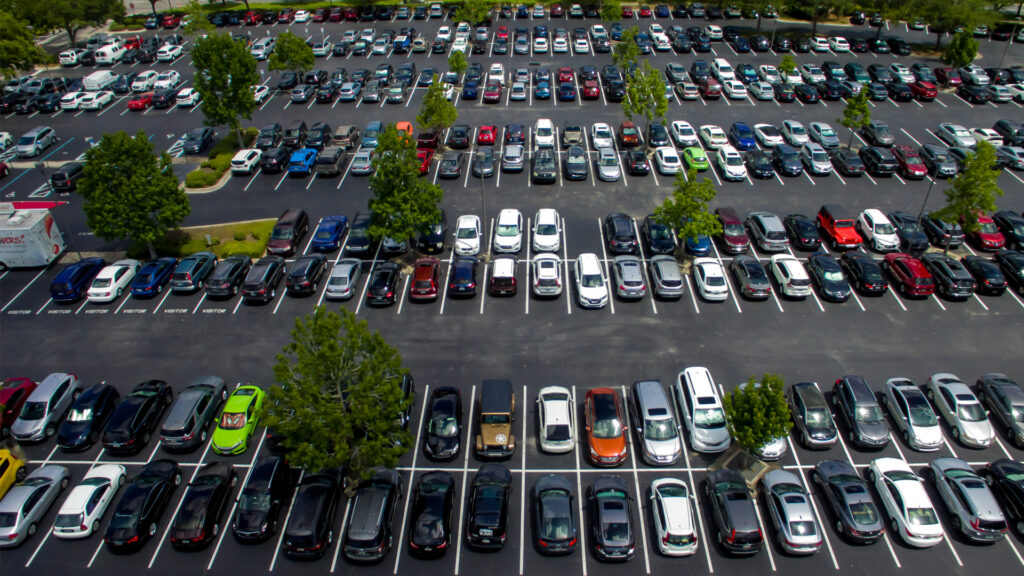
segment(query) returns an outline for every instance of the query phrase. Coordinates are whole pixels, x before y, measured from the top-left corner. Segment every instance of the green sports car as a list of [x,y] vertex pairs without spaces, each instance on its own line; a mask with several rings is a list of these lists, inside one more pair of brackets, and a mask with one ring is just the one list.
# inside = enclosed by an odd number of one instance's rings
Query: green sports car
[[226,403],[212,438],[212,448],[215,453],[236,455],[244,453],[247,449],[249,441],[258,426],[259,416],[266,393],[258,387],[250,385],[246,385],[236,388]]
[[708,159],[703,149],[699,147],[688,147],[683,150],[682,157],[688,169],[692,168],[701,171],[707,170],[710,166]]

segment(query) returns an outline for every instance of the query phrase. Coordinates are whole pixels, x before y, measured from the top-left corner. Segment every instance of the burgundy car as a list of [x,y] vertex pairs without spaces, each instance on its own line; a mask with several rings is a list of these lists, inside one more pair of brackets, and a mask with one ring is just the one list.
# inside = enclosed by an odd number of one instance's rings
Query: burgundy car
[[0,386],[0,406],[2,410],[0,414],[0,438],[8,437],[11,426],[21,413],[24,404],[38,384],[29,378],[19,377],[5,380]]
[[557,75],[557,83],[572,83],[574,80],[574,73],[572,68],[567,67],[559,68]]
[[933,83],[925,81],[918,81],[910,84],[910,88],[915,98],[921,101],[933,101],[937,95],[937,89]]
[[414,271],[413,281],[409,296],[411,300],[432,300],[437,298],[438,294],[440,262],[437,258],[428,257],[416,259]]
[[897,285],[904,296],[915,296],[926,297],[935,293],[935,283],[933,277],[920,260],[904,253],[892,253],[886,255],[883,266]]
[[488,81],[483,92],[483,101],[486,103],[495,103],[499,102],[501,98],[502,86],[497,80],[492,81]]
[[891,150],[897,161],[899,173],[909,179],[923,179],[928,173],[927,168],[917,151],[907,145],[896,145]]
[[962,81],[957,70],[946,67],[942,67],[934,70],[936,78],[941,84],[954,87],[961,85]]
[[722,226],[723,231],[722,235],[723,247],[724,251],[733,254],[739,254],[744,253],[748,250],[750,242],[745,229],[743,221],[732,207],[719,207],[715,212]]
[[991,217],[979,212],[978,219],[978,226],[976,230],[970,233],[970,238],[978,249],[989,251],[996,251],[1005,247],[1006,241],[1004,236],[999,230]]

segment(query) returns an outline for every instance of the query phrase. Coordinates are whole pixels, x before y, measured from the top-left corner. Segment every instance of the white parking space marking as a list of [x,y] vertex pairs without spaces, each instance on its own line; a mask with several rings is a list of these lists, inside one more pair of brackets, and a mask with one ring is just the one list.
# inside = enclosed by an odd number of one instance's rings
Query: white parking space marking
[[343,513],[343,520],[339,531],[339,535],[335,538],[335,549],[332,560],[330,571],[330,573],[334,574],[337,564],[338,557],[340,550],[342,541],[344,540],[344,536],[349,515],[350,507],[352,502],[352,498],[347,498],[344,512]]
[[355,313],[358,314],[362,305],[365,300],[365,296],[371,279],[373,275],[373,272],[379,257],[381,247],[381,243],[378,243],[377,249],[374,256],[370,271],[367,275],[363,288]]
[[697,301],[693,286],[690,281],[690,274],[684,275],[687,286],[687,290],[691,297],[695,312],[700,315],[700,310]]
[[0,312],[6,311],[27,289],[32,286],[36,280],[44,274],[48,269],[44,268],[27,284],[2,308],[0,308]]
[[447,290],[450,279],[453,260],[455,255],[453,248],[447,263],[448,264],[444,283],[442,288],[441,303],[439,314],[443,315],[445,306],[447,299]]
[[[459,574],[461,555],[462,537],[464,525],[464,514],[466,483],[468,479],[468,461],[471,450],[469,447],[471,443],[471,427],[467,427],[467,437],[466,446],[464,450],[464,458],[462,474],[462,487],[460,492],[456,496],[459,500],[459,518],[456,545],[456,552],[454,572],[455,576]],[[475,395],[476,385],[474,384],[471,390],[471,401],[469,414],[474,414],[476,393]]]
[[805,489],[808,493],[808,499],[810,502],[829,553],[835,569],[840,569],[836,556],[829,537],[825,522],[816,504],[813,494],[813,485],[806,479],[805,469],[802,465],[795,447],[790,437],[787,435],[787,442],[796,463],[800,477]]
[[[583,490],[580,460],[580,446],[581,442],[577,439],[574,450],[577,492],[578,516],[581,520],[585,518],[583,506]],[[587,564],[586,529],[579,530],[580,546],[580,550],[584,552],[580,554],[582,565],[582,575],[587,576]],[[572,384],[572,397],[574,410],[577,405],[576,386]]]
[[406,275],[401,294],[397,310],[397,314],[400,315],[402,310],[403,305],[408,291],[408,286],[411,275]]
[[[404,541],[404,536],[408,514],[408,507],[411,500],[411,495],[414,478],[414,474],[409,474],[409,480],[410,484],[409,489],[402,491],[405,495],[405,501],[403,505],[402,520],[400,530],[398,534],[400,543]],[[420,446],[421,436],[424,426],[420,425],[417,429],[415,443],[412,450],[413,454],[411,467],[415,470]],[[423,423],[428,400],[430,397],[430,385],[426,384],[423,391],[423,400],[421,408],[419,423]],[[393,574],[397,574],[400,560],[402,555],[401,552],[396,552]],[[468,438],[466,444],[468,450]]]
[[569,260],[567,247],[566,228],[564,221],[562,222],[562,240],[563,256],[564,274],[563,283],[565,287],[563,291],[565,295],[565,299],[567,308],[567,312],[570,316],[572,313],[572,300],[570,287],[569,264]]
[[[529,397],[527,394],[527,385],[523,385],[522,399],[524,399],[521,418],[522,422],[522,428],[520,444],[521,460],[520,520],[519,523],[519,575],[522,576],[524,572],[525,534],[526,512],[526,471],[527,471],[525,442],[527,437],[527,419],[526,414],[528,403],[524,401]],[[575,402],[573,405],[575,409]]]
[[605,281],[609,307],[612,314],[615,314],[614,303],[614,295],[615,291],[613,290],[611,277],[608,264],[609,261],[603,237],[603,223],[599,217],[597,221],[599,228],[599,238],[601,239],[602,259],[602,264],[604,269]]
[[641,267],[645,285],[647,289],[653,312],[657,315],[658,313],[656,302],[654,287],[650,279],[647,269],[648,258],[645,254],[643,244],[639,230],[635,218],[631,218],[632,223],[636,237],[641,260]]
[[[173,513],[167,517],[169,520],[159,540],[147,567],[151,569],[154,564],[169,533],[174,519],[177,515],[180,509],[187,491],[187,484],[183,483],[185,485],[179,487],[175,492],[180,490],[181,494],[178,497],[178,502]],[[194,480],[206,458],[213,441],[208,441],[199,461],[194,470],[188,482],[189,484]]]
[[[266,434],[260,434],[260,440],[254,452],[243,481],[241,482],[238,495],[234,498],[231,508],[226,517],[225,524],[231,524],[237,507],[241,491],[246,485],[252,472],[253,467],[260,453]],[[229,530],[222,529],[220,535],[214,548],[213,553],[207,566],[207,570],[211,569],[215,561],[222,543]]]
[[[276,545],[274,548],[274,553],[268,571],[272,573],[281,550],[284,537],[286,530],[280,530],[280,534]],[[295,498],[295,493],[293,491],[285,519],[281,526],[287,527],[294,506]],[[305,470],[301,470],[296,486],[300,486],[304,476]]]
[[[760,508],[757,502],[757,497],[750,499],[754,504],[755,511],[760,527],[761,525],[762,534],[767,533],[766,525],[760,512]],[[772,546],[768,544],[763,547],[767,551],[773,573],[777,571],[777,568],[774,559],[774,555],[772,552]]]
[[[635,501],[639,520],[644,557],[645,570],[647,574],[651,573],[647,539],[646,532],[646,523],[644,520],[644,501],[641,495],[639,479],[637,471],[636,454],[636,450],[633,440],[633,431],[631,421],[631,415],[628,406],[624,406],[624,411],[626,418],[625,434],[629,443],[629,454],[632,462],[633,486],[635,493]],[[624,385],[620,385],[623,402],[628,404],[626,389]]]

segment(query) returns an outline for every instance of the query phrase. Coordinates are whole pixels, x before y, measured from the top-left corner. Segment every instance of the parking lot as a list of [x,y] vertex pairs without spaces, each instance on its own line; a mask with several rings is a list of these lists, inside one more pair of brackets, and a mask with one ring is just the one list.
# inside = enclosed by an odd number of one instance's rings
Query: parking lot
[[[400,277],[398,302],[378,309],[365,303],[367,273],[384,259],[379,255],[363,262],[364,276],[353,299],[341,303],[324,299],[325,282],[313,296],[296,298],[281,291],[265,306],[166,292],[148,301],[125,297],[110,304],[59,305],[50,301],[49,284],[60,268],[9,271],[0,275],[0,352],[4,377],[27,376],[39,380],[52,371],[75,372],[87,385],[106,380],[124,393],[140,380],[163,378],[179,390],[199,374],[218,374],[227,381],[269,386],[272,365],[295,321],[321,304],[350,309],[397,347],[418,383],[412,424],[417,446],[401,459],[405,495],[421,474],[439,468],[454,475],[458,497],[450,550],[439,560],[423,561],[408,554],[408,497],[400,502],[393,550],[381,564],[356,568],[339,555],[338,537],[323,559],[307,565],[280,555],[280,534],[258,547],[238,544],[225,530],[208,550],[191,554],[172,550],[165,532],[185,490],[178,488],[154,539],[136,554],[115,557],[96,536],[80,541],[58,541],[42,530],[19,548],[0,551],[0,569],[7,573],[148,571],[157,574],[211,572],[417,574],[667,574],[685,570],[694,574],[845,572],[898,574],[969,574],[986,568],[1012,573],[1024,570],[1024,539],[1012,532],[992,546],[974,546],[956,534],[932,486],[927,487],[949,537],[934,549],[912,549],[890,535],[872,547],[853,546],[837,536],[824,498],[810,483],[809,468],[825,458],[850,461],[862,470],[873,458],[893,455],[919,467],[938,457],[957,456],[978,467],[1000,458],[1024,459],[1001,432],[991,447],[976,451],[948,441],[939,453],[919,453],[897,440],[880,453],[861,452],[844,442],[826,451],[808,451],[793,440],[780,465],[798,473],[811,490],[826,539],[812,558],[789,557],[775,544],[772,528],[765,524],[766,550],[747,560],[728,557],[713,542],[711,511],[703,495],[698,498],[699,550],[685,560],[661,556],[652,537],[647,491],[653,479],[671,475],[698,490],[714,458],[688,451],[670,468],[655,468],[638,461],[632,434],[628,460],[616,469],[591,466],[584,447],[558,457],[538,451],[535,397],[542,386],[561,385],[573,391],[582,420],[582,396],[594,386],[625,388],[638,379],[658,379],[668,386],[686,366],[707,366],[725,392],[752,375],[780,373],[788,383],[815,381],[830,399],[832,381],[846,374],[863,374],[877,391],[888,377],[907,376],[920,385],[935,372],[953,372],[969,384],[984,373],[1003,372],[1024,383],[1024,299],[1013,293],[952,301],[939,297],[908,299],[891,291],[880,297],[852,296],[846,303],[783,299],[776,288],[766,302],[739,298],[731,276],[729,300],[710,304],[696,295],[691,276],[679,301],[611,299],[609,307],[595,311],[578,307],[568,268],[579,253],[594,253],[609,266],[602,228],[605,215],[624,211],[639,224],[671,192],[672,178],[655,173],[608,183],[589,178],[541,185],[529,181],[529,157],[524,173],[440,180],[436,158],[426,177],[442,185],[450,230],[440,275],[446,280],[452,266],[451,231],[459,214],[483,215],[485,263],[490,261],[493,221],[502,208],[519,209],[527,232],[538,208],[557,208],[563,219],[562,259],[566,290],[556,299],[539,299],[530,294],[530,236],[525,236],[517,267],[518,294],[494,298],[483,290],[470,300],[443,294],[430,304],[409,301],[409,273]],[[499,553],[478,553],[465,546],[463,496],[481,462],[465,448],[452,463],[433,463],[423,455],[420,429],[430,389],[456,385],[471,415],[484,378],[510,378],[517,396],[517,452],[506,464],[514,475],[508,541]],[[585,531],[577,552],[563,558],[542,557],[534,547],[529,492],[535,480],[548,473],[562,474],[576,485],[577,514],[585,514],[585,490],[601,473],[619,476],[630,486],[637,553],[625,567],[597,561]],[[757,210],[813,216],[822,204],[839,202],[854,213],[869,208],[918,213],[933,182],[877,177],[804,176],[725,182],[714,167],[705,173],[719,189],[712,207],[731,205],[744,215]],[[370,196],[367,179],[344,171],[336,178],[291,178],[277,173],[235,177],[217,192],[191,195],[192,213],[185,225],[277,217],[286,208],[305,208],[313,222],[332,214],[356,215]],[[181,137],[202,123],[199,107],[131,112],[121,96],[103,111],[5,116],[2,128],[16,136],[39,124],[54,126],[63,140],[36,160],[63,161],[77,159],[106,132],[145,130],[156,148],[181,157]],[[615,127],[624,119],[619,105],[603,99],[568,102],[531,99],[524,101],[456,101],[459,120],[475,131],[487,123],[498,127],[497,149],[509,123],[527,126],[527,151],[532,151],[534,120],[550,117],[557,128],[605,122]],[[1019,103],[971,105],[947,90],[931,103],[872,102],[872,117],[890,123],[900,144],[939,143],[935,133],[940,121],[987,128],[1001,118],[1024,118]],[[402,105],[366,103],[294,104],[261,62],[270,95],[247,125],[326,121],[332,125],[414,120],[425,89],[416,87]],[[811,104],[722,100],[671,101],[666,119],[728,127],[734,122],[828,121],[845,144],[851,133],[839,124],[843,102]],[[23,167],[0,182],[0,200],[68,200],[54,215],[71,239],[69,256],[119,247],[89,234],[76,196],[55,196],[46,183],[52,168]],[[115,460],[97,447],[81,454],[62,454],[51,442],[25,447],[33,464],[54,463],[69,466],[73,485],[95,464],[120,461],[134,474],[143,463],[165,456],[155,443],[134,457]],[[469,63],[503,62],[507,74],[517,68],[603,66],[609,55],[571,53],[522,56],[469,55]],[[429,53],[317,59],[316,69],[372,69],[381,62],[447,69],[446,57]],[[299,36],[339,38],[349,28],[414,26],[428,37],[451,20],[290,25]],[[721,56],[733,63],[779,64],[773,52],[736,55],[728,44],[716,42],[712,54],[652,53],[653,67]],[[1023,45],[981,40],[982,66],[1024,64]],[[828,60],[911,64],[918,59],[885,54],[793,54],[798,64]],[[1001,208],[1024,211],[1023,174],[1003,170]],[[219,458],[206,447],[175,457],[187,480],[199,465]],[[114,72],[174,69],[191,79],[187,55],[172,64],[114,66]],[[262,444],[231,460],[241,479],[266,448]],[[935,37],[900,26],[884,32],[931,45]],[[873,28],[826,26],[826,33],[873,37]],[[944,180],[932,187],[925,210],[941,207]],[[547,19],[548,28],[590,26],[597,21]],[[281,32],[285,25],[238,28],[254,37]],[[496,19],[493,26],[531,27],[538,22]],[[343,533],[348,502],[339,506],[335,534]],[[711,256],[726,264],[731,259],[713,242]],[[471,446],[474,426],[465,426],[461,445]],[[58,73],[84,77],[92,69],[76,68]],[[42,525],[50,526],[59,506],[53,506]],[[477,281],[483,286],[489,270],[485,264]],[[796,25],[778,22],[779,34]],[[978,251],[967,244],[956,256]],[[176,164],[181,175],[194,166]]]

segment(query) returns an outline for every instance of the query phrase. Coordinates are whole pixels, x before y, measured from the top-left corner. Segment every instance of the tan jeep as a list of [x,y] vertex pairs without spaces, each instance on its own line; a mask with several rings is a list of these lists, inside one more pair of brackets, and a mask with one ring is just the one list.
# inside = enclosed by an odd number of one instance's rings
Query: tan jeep
[[509,458],[515,453],[515,439],[512,429],[515,411],[515,397],[510,380],[485,380],[482,384],[482,388],[480,400],[480,410],[479,433],[475,440],[475,450],[477,455],[482,458]]

